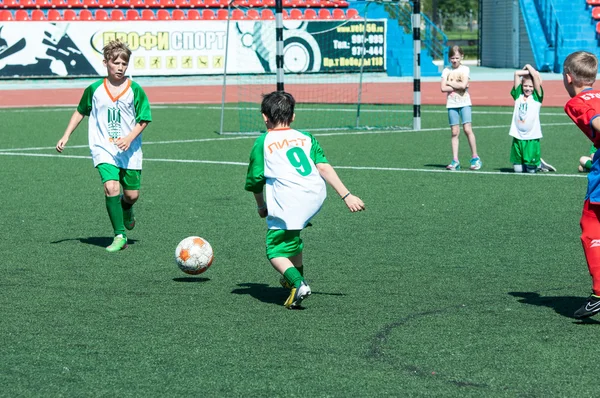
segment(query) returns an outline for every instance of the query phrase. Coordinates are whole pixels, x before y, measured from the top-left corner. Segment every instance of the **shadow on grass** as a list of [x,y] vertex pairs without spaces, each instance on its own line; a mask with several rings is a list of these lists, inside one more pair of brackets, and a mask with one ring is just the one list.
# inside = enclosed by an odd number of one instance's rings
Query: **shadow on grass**
[[430,167],[444,169],[447,167],[447,164],[424,164],[424,167]]
[[600,324],[600,322],[594,319],[586,318],[580,320],[573,317],[574,312],[585,302],[586,297],[568,296],[542,296],[538,293],[534,292],[508,292],[512,296],[520,298],[519,302],[521,303],[552,308],[555,312],[565,317],[575,319],[580,324]]
[[202,277],[195,277],[189,276],[191,277],[180,277],[171,279],[175,282],[188,283],[200,283],[210,281],[210,278]]
[[232,294],[245,294],[265,303],[282,305],[289,295],[289,291],[280,287],[272,287],[264,283],[243,283],[236,285],[241,288],[232,290]]
[[[241,288],[232,290],[232,294],[246,294],[258,300],[266,303],[282,305],[289,295],[289,290],[278,287],[273,287],[263,283],[242,283],[237,285]],[[313,291],[312,295],[344,296],[344,293],[335,293],[317,292]],[[305,308],[299,307],[300,311]]]
[[[75,238],[63,239],[55,241],[50,242],[51,244],[55,244],[72,241],[79,241],[82,243],[102,247],[107,247],[113,242],[113,238],[107,237],[89,237],[87,238]],[[127,245],[131,245],[135,244],[138,240],[128,238]]]

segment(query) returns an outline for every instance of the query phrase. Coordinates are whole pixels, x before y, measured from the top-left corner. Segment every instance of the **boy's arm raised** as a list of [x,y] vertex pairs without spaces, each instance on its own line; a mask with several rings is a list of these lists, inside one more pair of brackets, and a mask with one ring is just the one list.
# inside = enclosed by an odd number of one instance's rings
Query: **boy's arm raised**
[[342,182],[332,166],[327,163],[318,163],[316,166],[321,176],[338,194],[344,201],[351,212],[355,212],[365,210],[365,206],[363,202],[359,197],[352,195]]
[[56,145],[56,149],[59,153],[62,152],[68,141],[70,136],[78,126],[85,116],[77,111],[75,111],[72,116],[66,129],[63,135]]
[[542,85],[541,77],[538,71],[534,69],[531,65],[527,64],[526,64],[524,68],[531,76],[533,81],[534,89],[535,90],[537,94],[541,96],[542,92],[541,84]]

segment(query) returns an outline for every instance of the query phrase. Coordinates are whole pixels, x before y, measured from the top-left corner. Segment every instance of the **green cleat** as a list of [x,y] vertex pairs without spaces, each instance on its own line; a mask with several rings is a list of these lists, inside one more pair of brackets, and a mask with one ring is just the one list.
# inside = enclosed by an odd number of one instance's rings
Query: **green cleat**
[[136,221],[134,214],[133,207],[128,210],[123,210],[124,225],[127,230],[131,230],[135,227]]
[[127,246],[127,238],[122,236],[115,236],[113,241],[112,244],[107,247],[106,246],[106,251],[111,252],[116,252],[125,249]]

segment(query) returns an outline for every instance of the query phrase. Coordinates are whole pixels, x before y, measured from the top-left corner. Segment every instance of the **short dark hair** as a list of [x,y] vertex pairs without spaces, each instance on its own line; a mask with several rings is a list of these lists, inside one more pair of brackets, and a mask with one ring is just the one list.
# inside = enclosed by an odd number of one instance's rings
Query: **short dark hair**
[[283,91],[276,91],[268,94],[263,94],[263,99],[261,105],[261,111],[273,125],[278,125],[282,124],[286,125],[290,125],[293,120],[295,104],[295,100],[291,94]]

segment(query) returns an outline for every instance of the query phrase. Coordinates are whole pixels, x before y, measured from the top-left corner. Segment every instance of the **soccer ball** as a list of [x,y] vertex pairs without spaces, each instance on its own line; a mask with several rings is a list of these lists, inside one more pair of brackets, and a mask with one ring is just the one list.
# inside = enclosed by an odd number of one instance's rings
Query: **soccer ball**
[[196,236],[192,236],[184,239],[177,246],[175,253],[175,260],[180,269],[187,274],[196,275],[203,273],[211,266],[214,257],[211,245],[203,238]]

